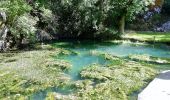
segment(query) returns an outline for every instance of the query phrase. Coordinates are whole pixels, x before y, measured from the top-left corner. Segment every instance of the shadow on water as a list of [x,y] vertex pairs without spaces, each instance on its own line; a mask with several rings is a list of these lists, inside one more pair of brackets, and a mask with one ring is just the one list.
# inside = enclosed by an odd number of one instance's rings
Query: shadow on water
[[50,87],[52,88],[48,88],[44,90],[38,92],[34,94],[29,97],[29,100],[45,100],[46,97],[49,92],[55,92],[59,93],[63,95],[67,95],[74,92],[75,90],[73,88],[69,87],[61,87],[55,88],[57,87]]
[[[109,63],[108,62],[104,57],[91,54],[91,51],[95,51],[107,53],[113,55],[120,57],[124,57],[128,56],[132,54],[146,54],[151,56],[156,57],[170,58],[170,49],[164,46],[160,45],[143,45],[121,44],[106,42],[98,42],[92,41],[94,42],[87,41],[79,42],[81,41],[76,41],[70,42],[72,41],[66,42],[57,42],[59,41],[52,43],[52,46],[57,47],[58,47],[73,51],[78,53],[78,55],[72,55],[62,56],[62,55],[58,58],[56,59],[60,59],[65,60],[71,63],[72,64],[72,68],[67,72],[66,73],[71,76],[72,81],[81,80],[81,78],[79,75],[80,71],[87,66],[96,63],[96,64],[100,64],[104,65]],[[60,93],[66,95],[72,92],[71,89],[63,89],[65,90],[58,88],[51,88],[44,91],[41,91],[33,95],[33,100],[44,100],[45,97],[48,92],[55,92]],[[134,98],[136,98],[137,95],[139,91],[133,93],[131,97]],[[170,67],[169,65],[168,69]],[[136,99],[132,99],[134,100]],[[71,92],[68,92],[69,91]]]

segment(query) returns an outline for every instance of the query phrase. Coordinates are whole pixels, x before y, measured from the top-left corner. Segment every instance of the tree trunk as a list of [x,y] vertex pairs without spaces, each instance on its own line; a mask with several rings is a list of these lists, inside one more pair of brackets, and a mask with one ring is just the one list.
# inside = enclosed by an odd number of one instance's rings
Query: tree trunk
[[23,47],[22,41],[24,37],[23,33],[22,35],[21,33],[20,36],[18,40],[17,47],[20,49],[24,48]]
[[122,15],[120,19],[119,26],[118,25],[119,29],[118,31],[120,34],[124,34],[125,22],[125,15]]

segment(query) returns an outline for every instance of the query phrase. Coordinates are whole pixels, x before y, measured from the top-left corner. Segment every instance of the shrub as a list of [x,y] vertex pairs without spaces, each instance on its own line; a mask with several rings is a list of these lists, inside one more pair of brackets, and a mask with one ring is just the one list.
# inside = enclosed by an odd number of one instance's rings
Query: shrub
[[[18,17],[16,21],[15,22],[14,27],[12,27],[12,33],[17,37],[15,38],[22,39],[20,38],[24,39],[22,38],[29,39],[29,42],[34,42],[35,40],[35,35],[36,29],[35,25],[37,24],[38,18],[30,16],[29,14],[25,14],[22,16]],[[23,35],[23,38],[20,36]]]

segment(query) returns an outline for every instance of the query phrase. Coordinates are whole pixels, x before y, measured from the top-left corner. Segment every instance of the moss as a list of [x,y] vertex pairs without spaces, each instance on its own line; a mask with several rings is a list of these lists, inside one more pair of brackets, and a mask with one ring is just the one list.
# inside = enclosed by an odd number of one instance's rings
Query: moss
[[50,94],[49,92],[45,100],[78,100],[78,98],[76,96],[72,95],[63,95],[58,93],[52,92]]
[[55,98],[55,94],[50,92],[51,93],[48,93],[45,100],[57,100]]
[[118,63],[117,67],[111,65],[105,66],[94,64],[82,70],[80,74],[82,78],[87,79],[89,79],[97,83],[96,84],[93,88],[90,89],[85,87],[84,88],[84,89],[78,92],[78,96],[79,96],[82,98],[93,99],[97,99],[104,100],[102,99],[115,100],[127,100],[129,94],[133,92],[134,91],[138,90],[142,87],[147,84],[149,80],[153,79],[157,73],[157,71],[147,66],[145,66],[139,62],[129,61],[123,61],[123,64],[120,66]]
[[134,60],[134,61],[138,61],[150,63],[159,64],[170,64],[170,59],[166,58],[154,57],[144,54],[142,55],[129,55],[129,57],[127,58]]
[[92,79],[96,81],[105,81],[113,77],[110,76],[112,75],[112,71],[108,68],[102,67],[100,67],[100,65],[95,64],[93,65],[92,65],[88,67],[81,71],[81,73],[80,73],[82,78],[88,79]]
[[47,67],[52,67],[58,69],[65,70],[69,70],[71,66],[71,64],[66,61],[60,60],[51,59],[47,59],[45,65]]
[[67,55],[65,56],[70,55],[78,55],[78,53],[70,50],[61,49],[61,53],[60,51],[59,56],[60,56]]
[[51,57],[54,55],[58,55],[63,50],[59,49],[53,49],[49,50],[45,49],[39,49],[41,50],[24,51],[16,53],[2,53],[0,57],[2,60],[0,63],[1,67],[0,68],[0,99],[9,99],[16,100],[26,98],[30,95],[38,91],[43,90],[49,87],[53,87],[67,82],[71,79],[70,78],[64,74],[63,70],[70,68],[70,64],[64,61],[59,60],[55,60]]
[[95,83],[93,81],[86,79],[84,80],[80,80],[73,83],[76,89],[78,90],[79,88],[79,90],[87,88],[92,88],[92,85]]
[[[71,64],[66,61],[59,59],[53,59],[62,55],[66,56],[71,55],[75,55],[79,54],[73,51],[58,48],[48,49],[47,50],[45,46],[44,49],[38,49],[30,51],[24,51],[16,53],[8,53],[0,54],[0,59],[2,59],[0,63],[0,83],[1,81],[0,88],[0,99],[8,99],[17,100],[22,99],[20,100],[28,99],[29,96],[39,91],[43,91],[51,87],[59,87],[65,90],[65,89],[70,88],[67,95],[52,92],[48,93],[46,100],[61,99],[66,100],[83,100],[81,99],[87,100],[91,99],[97,100],[95,99],[104,100],[102,99],[111,100],[125,100],[129,97],[127,96],[134,91],[138,90],[149,82],[147,81],[151,79],[157,74],[157,71],[149,67],[150,66],[149,62],[144,64],[139,61],[128,59],[121,58],[102,52],[95,51],[91,51],[90,55],[101,56],[110,62],[107,65],[93,64],[83,69],[80,73],[80,75],[83,80],[76,81],[72,82],[69,76],[64,73],[65,70],[69,70],[71,68]],[[136,59],[137,57],[133,57],[131,58]],[[144,56],[144,58],[148,58]],[[49,48],[51,47],[46,46]],[[147,60],[143,59],[141,60]]]
[[94,56],[99,56],[105,59],[106,60],[108,60],[110,65],[119,65],[123,64],[123,60],[116,56],[103,52],[101,52],[93,50],[94,51],[90,51],[90,54]]
[[136,46],[137,45],[149,45],[143,41],[144,42],[140,41],[142,42],[134,41],[133,42],[125,38],[125,37],[124,35],[124,39],[120,40],[113,40],[109,41],[110,43],[119,44],[128,44]]

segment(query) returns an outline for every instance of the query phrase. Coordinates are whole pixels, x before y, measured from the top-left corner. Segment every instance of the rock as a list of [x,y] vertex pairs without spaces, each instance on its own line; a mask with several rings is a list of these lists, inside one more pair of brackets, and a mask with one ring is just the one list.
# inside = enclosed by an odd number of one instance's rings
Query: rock
[[0,51],[5,51],[7,46],[6,40],[7,36],[7,34],[9,30],[6,26],[5,23],[7,19],[6,13],[4,12],[0,12]]
[[6,13],[4,12],[0,12],[0,21],[5,22],[6,22],[7,18]]
[[170,31],[170,21],[167,22],[162,25],[162,29],[163,28],[165,32]]
[[50,34],[45,31],[41,30],[37,30],[36,34],[36,38],[39,42],[40,41],[52,40],[53,38]]
[[161,74],[157,76],[140,94],[138,94],[138,100],[170,100],[170,85],[169,87],[170,81],[170,70],[166,70],[168,71],[164,71],[160,73]]
[[5,45],[5,41],[0,41],[0,51],[4,51],[6,47]]
[[0,27],[0,51],[4,50],[2,51],[8,50],[14,46],[15,42],[14,37],[11,33],[12,32],[8,29],[9,28],[4,25],[3,27]]
[[0,51],[4,51],[8,50],[13,47],[14,47],[14,46],[16,42],[15,43],[15,38],[13,34],[12,34],[10,30],[7,26],[6,24],[5,24],[7,19],[6,18],[6,13],[4,12],[0,12]]
[[155,31],[162,32],[170,32],[170,21],[165,22],[167,23],[162,24],[162,26],[161,27],[157,27],[155,30]]

